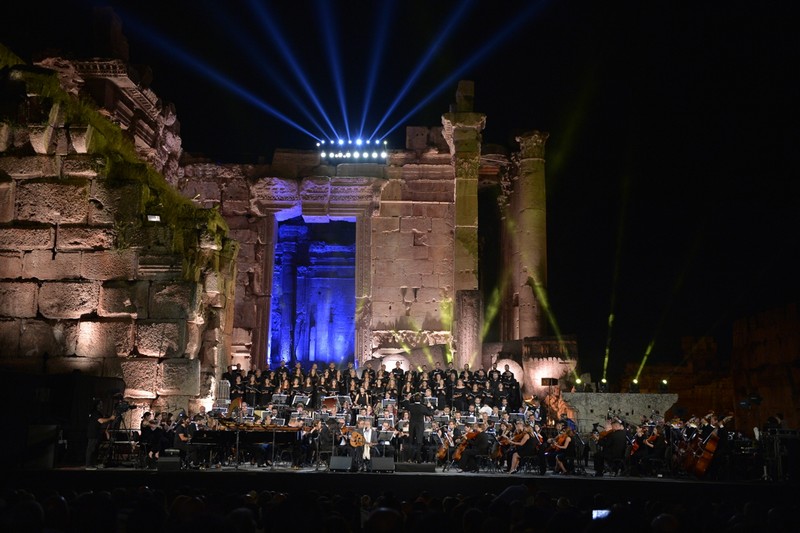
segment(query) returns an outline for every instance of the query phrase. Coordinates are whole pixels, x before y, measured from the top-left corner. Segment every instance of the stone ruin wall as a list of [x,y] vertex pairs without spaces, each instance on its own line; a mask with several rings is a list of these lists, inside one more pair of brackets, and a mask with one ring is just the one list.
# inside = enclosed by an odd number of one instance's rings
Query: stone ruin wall
[[[70,100],[32,93],[28,86],[27,95],[8,115],[0,117],[0,348],[0,368],[29,373],[66,373],[77,371],[96,376],[121,377],[126,383],[125,397],[140,407],[129,414],[135,422],[143,409],[165,410],[196,409],[199,403],[209,404],[215,383],[226,363],[230,320],[227,310],[233,293],[235,247],[224,235],[224,227],[209,227],[146,222],[147,206],[169,210],[165,189],[132,176],[110,179],[107,154],[94,153],[92,136],[103,137],[95,116],[80,124],[69,107]],[[24,68],[13,71],[4,83],[15,84],[27,76]],[[179,238],[184,244],[182,253],[173,251]]]
[[419,364],[429,363],[433,346],[450,346],[452,311],[453,202],[454,186],[450,156],[430,149],[423,151],[393,151],[388,165],[360,164],[322,165],[316,151],[277,150],[271,165],[222,165],[194,162],[183,167],[174,183],[179,191],[200,206],[218,208],[231,229],[231,236],[239,242],[231,362],[248,368],[265,365],[272,287],[271,277],[278,222],[301,215],[310,222],[344,219],[356,221],[356,358],[359,364],[384,353],[403,349],[422,354]]

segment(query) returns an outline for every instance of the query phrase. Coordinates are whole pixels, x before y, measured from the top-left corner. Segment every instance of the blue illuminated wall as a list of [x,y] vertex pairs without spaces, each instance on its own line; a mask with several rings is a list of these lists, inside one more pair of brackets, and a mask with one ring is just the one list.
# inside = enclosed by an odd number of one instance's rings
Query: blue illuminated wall
[[332,222],[324,224],[308,224],[298,217],[280,223],[275,251],[270,338],[268,353],[269,365],[275,365],[281,360],[304,363],[317,362],[325,363],[332,362],[340,363],[354,360],[355,320],[355,224],[350,222]]

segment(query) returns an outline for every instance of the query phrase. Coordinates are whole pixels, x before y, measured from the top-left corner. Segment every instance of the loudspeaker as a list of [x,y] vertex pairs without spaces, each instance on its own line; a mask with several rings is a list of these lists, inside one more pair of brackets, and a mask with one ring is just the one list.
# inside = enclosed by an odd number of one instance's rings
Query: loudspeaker
[[158,460],[157,465],[157,469],[159,472],[172,471],[180,471],[180,456],[161,456]]
[[332,456],[330,459],[329,470],[337,472],[346,472],[350,470],[352,465],[352,458],[348,456]]
[[393,457],[371,457],[371,471],[376,472],[395,472],[395,463]]
[[398,472],[432,473],[436,472],[435,471],[435,463],[395,463],[395,471]]

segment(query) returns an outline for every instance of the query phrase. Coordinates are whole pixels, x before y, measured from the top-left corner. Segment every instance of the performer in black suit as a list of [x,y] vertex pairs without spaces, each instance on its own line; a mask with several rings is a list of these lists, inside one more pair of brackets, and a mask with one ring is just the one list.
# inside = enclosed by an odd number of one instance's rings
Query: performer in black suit
[[627,447],[627,437],[620,421],[615,419],[611,425],[611,433],[600,439],[599,443],[603,449],[595,454],[594,459],[595,476],[600,477],[603,475],[604,466],[607,461],[624,460],[625,454]]
[[103,401],[97,400],[91,413],[89,413],[87,429],[87,446],[85,460],[85,465],[87,469],[96,469],[95,463],[96,454],[101,437],[102,426],[115,420],[116,416],[103,417],[102,413],[103,405]]
[[413,403],[407,401],[403,403],[403,408],[409,412],[409,442],[411,446],[411,454],[409,458],[417,462],[420,462],[420,452],[424,437],[424,426],[425,416],[432,416],[434,413],[430,407],[421,403],[421,398],[419,394],[415,394],[413,398]]
[[480,422],[473,425],[472,431],[477,433],[470,440],[467,446],[462,453],[459,467],[464,472],[478,472],[478,466],[476,457],[480,455],[487,455],[491,444],[488,434],[485,431],[485,424]]

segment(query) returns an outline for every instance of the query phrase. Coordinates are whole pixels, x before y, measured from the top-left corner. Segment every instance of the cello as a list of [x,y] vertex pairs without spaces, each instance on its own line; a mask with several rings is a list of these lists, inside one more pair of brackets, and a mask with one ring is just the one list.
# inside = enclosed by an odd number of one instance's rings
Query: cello
[[462,439],[452,457],[453,461],[460,461],[462,455],[464,451],[467,447],[470,441],[476,438],[480,432],[475,430],[470,430]]

